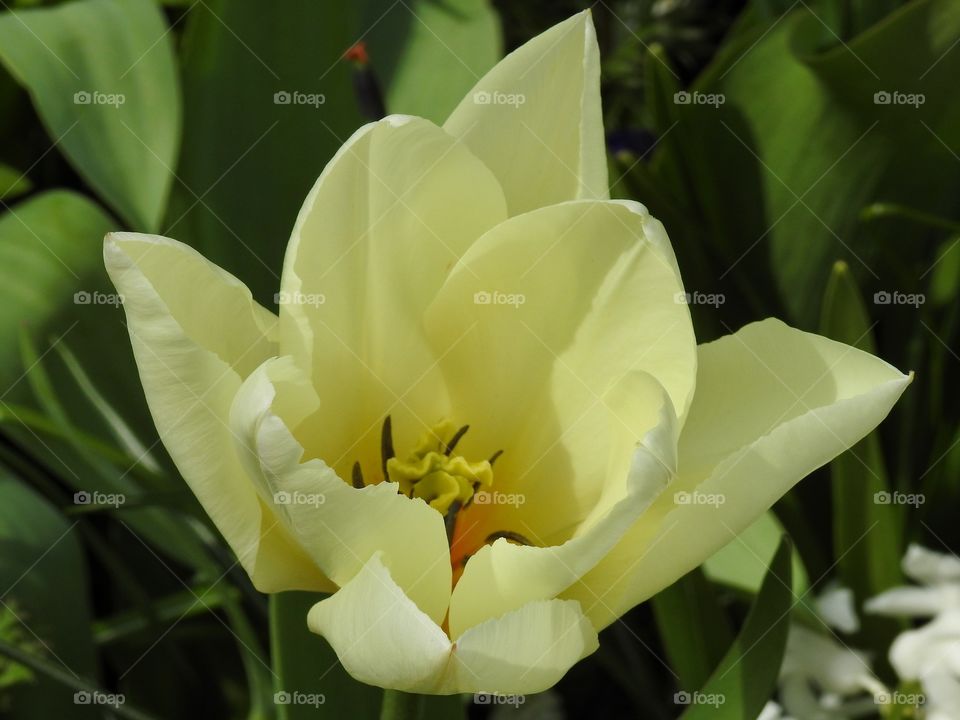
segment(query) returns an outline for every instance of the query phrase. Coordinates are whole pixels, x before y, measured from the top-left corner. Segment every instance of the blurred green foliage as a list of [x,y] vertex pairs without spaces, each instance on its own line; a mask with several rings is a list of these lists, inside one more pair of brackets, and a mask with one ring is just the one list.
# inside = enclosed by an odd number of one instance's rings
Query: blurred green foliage
[[[112,228],[162,233],[189,243],[249,284],[259,301],[273,307],[285,243],[302,199],[336,149],[364,120],[344,50],[364,39],[388,109],[440,121],[501,54],[588,5],[574,0],[447,0],[287,2],[108,0],[19,0],[0,4],[0,481],[0,714],[16,718],[97,717],[100,710],[73,703],[73,692],[122,692],[127,700],[115,713],[126,717],[299,718],[301,710],[274,704],[272,694],[293,684],[330,697],[313,717],[376,717],[382,692],[350,681],[322,640],[301,632],[303,596],[266,599],[254,592],[163,453],[144,402],[118,307],[102,267],[101,238]],[[769,314],[869,350],[918,376],[885,426],[790,494],[736,544],[604,633],[600,652],[582,663],[537,707],[613,717],[675,717],[674,691],[726,685],[728,717],[747,718],[774,689],[788,608],[817,624],[805,595],[835,580],[853,588],[859,601],[900,581],[898,561],[910,540],[942,550],[960,546],[960,410],[958,406],[960,246],[960,4],[950,0],[609,0],[592,5],[603,56],[603,93],[614,195],[641,200],[667,225],[689,290],[723,297],[722,305],[692,307],[699,339],[709,340]],[[869,622],[849,642],[882,656],[896,625]],[[424,716],[463,717],[468,709],[457,698],[427,704]],[[77,505],[77,492],[125,495],[122,507]],[[924,493],[919,507],[874,502],[877,492]],[[321,95],[313,107],[277,104],[273,96],[287,91]],[[754,640],[758,647],[737,675],[717,673]],[[793,556],[779,543],[784,527],[795,540]],[[794,597],[782,583],[792,565]],[[321,661],[330,672],[303,675]]]

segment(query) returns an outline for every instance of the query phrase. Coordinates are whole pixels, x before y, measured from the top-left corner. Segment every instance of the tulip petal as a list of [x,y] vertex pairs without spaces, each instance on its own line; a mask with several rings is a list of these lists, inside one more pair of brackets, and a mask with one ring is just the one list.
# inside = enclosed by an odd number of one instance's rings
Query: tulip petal
[[308,613],[307,623],[310,630],[324,637],[332,646],[344,668],[354,678],[369,685],[418,693],[432,693],[438,684],[450,657],[451,644],[443,630],[412,601],[394,580],[378,554],[374,554],[351,581],[330,597],[314,605]]
[[471,628],[457,638],[450,670],[443,687],[444,692],[489,692],[523,695],[544,691],[557,683],[571,666],[597,649],[598,641],[596,632],[575,601],[554,600],[531,602],[499,618],[488,620]]
[[543,32],[507,56],[474,86],[443,126],[448,132],[464,140],[474,153],[494,172],[505,192],[511,216],[563,201],[582,199],[608,199],[609,189],[600,96],[600,56],[590,12],[585,11]]
[[256,477],[261,498],[281,519],[287,529],[331,580],[342,586],[351,581],[377,551],[401,588],[428,616],[441,623],[448,607],[451,582],[449,551],[442,516],[421,500],[399,495],[395,483],[384,482],[358,489],[342,480],[323,460],[316,458],[304,461],[304,449],[295,436],[303,419],[311,414],[318,403],[307,377],[290,357],[269,359],[249,376],[238,392],[229,417],[249,476]]
[[378,467],[380,430],[386,414],[392,414],[396,448],[410,447],[427,428],[447,413],[446,394],[419,322],[423,311],[461,254],[483,233],[507,217],[504,198],[496,179],[465,145],[424,119],[392,116],[359,129],[330,161],[305,201],[294,228],[285,259],[280,294],[280,355],[293,355],[304,369],[309,368],[324,409],[311,422],[309,454],[327,459],[342,476],[348,476],[353,462],[360,459],[368,476]]
[[673,485],[654,502],[616,549],[564,596],[580,600],[596,626],[602,627],[689,571],[730,540],[802,478],[852,446],[882,421],[912,379],[883,361],[849,346],[788,327],[775,319],[748,325],[736,333],[700,347],[696,394],[680,439],[678,476]]
[[558,600],[529,603],[518,610],[469,629],[452,644],[442,629],[412,603],[393,579],[378,555],[374,555],[353,580],[332,596],[318,603],[310,610],[307,620],[310,629],[328,639],[344,667],[355,679],[368,684],[410,692],[437,694],[480,692],[528,694],[544,690],[556,683],[573,664],[598,648],[597,635],[575,602]]
[[[494,490],[522,494],[526,501],[516,509],[498,505],[482,509],[491,521],[528,524],[546,544],[557,545],[570,538],[601,501],[610,459],[603,454],[609,443],[596,435],[607,428],[602,401],[627,374],[646,372],[665,388],[681,424],[693,390],[697,352],[687,305],[675,299],[683,288],[657,233],[646,233],[655,223],[640,204],[608,201],[578,201],[545,208],[512,218],[486,234],[465,254],[425,314],[425,325],[458,414],[454,421],[471,424],[457,451],[468,457],[486,457],[503,449],[494,469]],[[638,440],[651,426],[643,417],[626,419]],[[473,533],[523,529],[483,522],[473,528]],[[660,405],[659,395],[652,404],[654,413]]]
[[451,636],[456,637],[466,629],[491,618],[497,618],[532,601],[552,599],[580,578],[609,552],[660,492],[666,487],[676,468],[676,419],[662,386],[646,374],[633,373],[618,384],[587,421],[595,424],[594,441],[608,458],[604,492],[591,517],[584,522],[573,537],[559,545],[547,545],[534,529],[521,520],[517,529],[535,544],[530,546],[516,545],[501,539],[483,547],[470,558],[452,594],[449,621]]
[[164,237],[115,232],[105,238],[104,257],[108,273],[120,294],[145,395],[160,437],[185,480],[234,552],[258,589],[267,593],[286,589],[329,590],[333,587],[263,504],[239,462],[229,430],[227,414],[241,383],[264,359],[276,353],[276,316],[254,302],[248,289],[237,279],[208,261],[190,247]]

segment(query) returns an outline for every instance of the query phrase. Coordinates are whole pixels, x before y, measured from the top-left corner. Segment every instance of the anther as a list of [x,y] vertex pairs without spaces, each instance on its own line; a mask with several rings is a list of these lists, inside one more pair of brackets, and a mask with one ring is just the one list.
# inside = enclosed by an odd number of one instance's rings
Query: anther
[[501,538],[519,544],[532,547],[533,543],[521,534],[511,531],[498,531],[489,535],[486,539],[484,544],[490,544]]
[[452,452],[455,448],[459,441],[469,429],[470,425],[464,425],[456,432],[446,446],[444,455],[450,456]]
[[457,515],[461,507],[461,503],[455,499],[451,504],[444,518],[444,522],[445,526],[448,543],[448,546],[452,544],[456,525]]
[[392,425],[391,416],[387,415],[382,426],[381,443],[382,470],[384,479],[388,479],[387,468],[387,461],[395,456],[395,452],[393,444],[392,431]]
[[352,470],[352,483],[354,488],[361,489],[365,486],[361,467],[358,461],[354,463]]

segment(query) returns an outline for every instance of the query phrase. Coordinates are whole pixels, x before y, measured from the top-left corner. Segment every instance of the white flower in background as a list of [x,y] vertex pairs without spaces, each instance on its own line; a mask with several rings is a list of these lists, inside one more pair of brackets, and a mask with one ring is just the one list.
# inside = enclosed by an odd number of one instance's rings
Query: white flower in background
[[[835,637],[795,622],[790,628],[779,680],[779,702],[768,702],[757,720],[836,720],[861,716],[875,709],[873,699],[864,697],[865,692],[873,694],[884,689],[873,674],[866,654],[848,647]],[[846,632],[855,632],[859,627],[859,620],[855,611],[852,591],[847,588],[837,587],[826,590],[812,603],[825,627],[834,628]]]
[[930,622],[916,629],[907,630],[899,635],[891,646],[889,657],[891,664],[902,680],[920,682],[925,696],[925,720],[960,720],[960,559],[952,555],[934,552],[916,545],[910,545],[902,564],[905,575],[921,584],[891,589],[868,601],[865,606],[867,612],[888,616],[922,618],[933,618]]

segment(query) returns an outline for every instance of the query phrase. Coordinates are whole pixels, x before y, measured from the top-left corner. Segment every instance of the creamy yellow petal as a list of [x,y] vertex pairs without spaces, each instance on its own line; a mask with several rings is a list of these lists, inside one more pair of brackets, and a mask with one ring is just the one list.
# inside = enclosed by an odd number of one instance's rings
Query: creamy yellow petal
[[484,691],[502,693],[527,694],[542,691],[555,684],[575,662],[597,649],[597,635],[575,602],[555,600],[528,604],[498,620],[491,620],[468,630],[452,644],[444,632],[405,595],[376,554],[352,580],[334,595],[311,608],[307,620],[310,629],[328,639],[344,667],[355,679],[368,684],[411,692],[441,694]]
[[700,346],[697,391],[680,439],[678,477],[672,486],[656,500],[616,548],[564,596],[580,600],[597,628],[602,628],[630,608],[676,580],[737,535],[803,477],[853,445],[883,420],[912,378],[867,353],[815,335],[795,330],[774,319],[749,325],[717,341]]
[[452,662],[441,686],[442,693],[463,692],[490,692],[527,695],[546,690],[558,682],[572,665],[598,648],[597,634],[590,622],[583,614],[578,603],[573,601],[550,600],[531,602],[497,619],[492,619],[471,628],[456,639]]
[[[294,228],[285,259],[280,295],[281,355],[293,355],[304,369],[309,368],[324,410],[311,421],[309,455],[326,458],[341,475],[348,475],[353,462],[379,458],[379,432],[386,413],[393,414],[396,448],[408,447],[448,410],[445,391],[420,325],[421,314],[462,253],[483,233],[507,216],[502,191],[490,171],[462,144],[426,120],[393,115],[357,130],[329,163],[305,201]],[[368,476],[376,470],[376,461],[363,467]]]
[[374,554],[358,573],[335,594],[313,606],[308,614],[307,623],[310,630],[324,637],[332,646],[344,668],[354,678],[366,684],[409,692],[430,693],[437,687],[450,657],[451,644],[443,630],[412,601],[394,580],[378,554]]
[[323,459],[303,460],[304,449],[293,433],[318,403],[307,378],[290,357],[268,360],[242,384],[230,413],[230,422],[249,476],[256,477],[261,499],[271,507],[289,531],[329,578],[341,586],[351,581],[377,552],[401,588],[428,616],[441,623],[448,607],[451,583],[449,552],[442,516],[421,500],[398,495],[396,483],[385,482],[357,489],[343,481]]
[[[594,456],[604,461],[598,471],[606,474],[603,496],[591,515],[569,540],[559,545],[546,545],[535,529],[521,519],[513,528],[533,542],[532,546],[513,544],[502,539],[484,547],[470,558],[452,596],[449,623],[451,635],[456,638],[466,629],[486,620],[499,617],[532,601],[553,599],[587,572],[609,552],[660,492],[666,487],[676,467],[676,418],[662,387],[647,374],[633,373],[619,383],[597,408],[592,435]],[[505,522],[511,522],[506,513],[502,513]]]
[[[546,544],[557,545],[568,539],[597,506],[603,493],[608,461],[597,434],[606,430],[602,400],[625,376],[635,371],[648,373],[664,386],[681,421],[693,391],[697,352],[687,305],[675,299],[683,289],[668,256],[645,236],[651,219],[641,205],[606,201],[579,201],[553,206],[512,218],[480,238],[455,268],[425,315],[425,324],[457,412],[456,421],[471,424],[457,451],[471,458],[483,458],[503,449],[494,469],[494,490],[525,495],[525,503],[515,510],[500,505],[482,510],[498,522],[527,523]],[[523,528],[476,526],[476,531],[518,530]],[[650,426],[635,429],[639,438]]]
[[604,199],[610,197],[600,97],[600,57],[590,12],[585,11],[547,30],[507,56],[475,85],[443,126],[448,132],[463,139],[476,155],[490,167],[504,188],[511,216],[556,203],[583,198]]
[[259,499],[236,454],[228,423],[229,408],[243,380],[266,358],[276,353],[276,316],[254,302],[248,289],[234,277],[212,264],[188,246],[163,237],[116,232],[105,239],[104,254],[107,270],[123,301],[129,332],[145,395],[160,437],[184,478],[257,586],[264,593],[286,589],[328,590],[332,587]]

